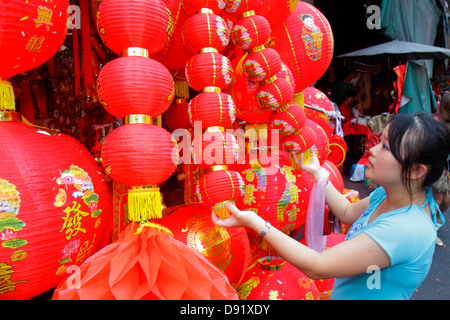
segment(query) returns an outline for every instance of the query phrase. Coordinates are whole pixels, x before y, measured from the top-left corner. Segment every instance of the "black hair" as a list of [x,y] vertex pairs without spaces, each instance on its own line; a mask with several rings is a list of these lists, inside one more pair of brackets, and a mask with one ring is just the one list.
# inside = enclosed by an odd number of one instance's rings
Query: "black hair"
[[447,163],[450,150],[450,128],[440,121],[434,118],[432,114],[424,114],[397,114],[391,119],[388,134],[389,147],[394,157],[400,162],[402,169],[401,175],[403,184],[407,189],[410,196],[412,197],[412,193],[409,176],[414,168],[418,165],[423,164],[428,168],[427,174],[423,184],[424,189],[429,187],[440,178]]
[[356,97],[357,95],[355,91],[354,90],[350,90],[345,92],[343,98],[344,96],[344,100],[345,99],[352,97]]

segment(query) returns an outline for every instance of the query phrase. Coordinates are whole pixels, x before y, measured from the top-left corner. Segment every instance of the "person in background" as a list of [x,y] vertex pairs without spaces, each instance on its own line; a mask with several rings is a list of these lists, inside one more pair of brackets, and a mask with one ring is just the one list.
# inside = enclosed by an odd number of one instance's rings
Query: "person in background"
[[[450,199],[449,195],[450,191],[450,171],[448,166],[436,184],[433,189],[434,196],[438,204],[441,211],[444,212],[449,208],[450,203]],[[438,112],[438,116],[440,120],[450,127],[450,95],[448,91],[442,95]],[[437,236],[436,243],[437,245],[442,246],[444,245],[443,241]]]
[[445,222],[433,197],[430,186],[440,177],[446,165],[450,149],[450,129],[430,114],[399,114],[394,117],[383,131],[380,143],[370,149],[369,163],[366,172],[366,176],[380,186],[366,198],[351,204],[328,180],[328,173],[320,164],[314,152],[307,165],[292,154],[293,160],[299,168],[312,175],[318,186],[325,187],[325,199],[332,212],[340,221],[351,226],[344,242],[320,252],[315,251],[270,225],[254,212],[240,210],[230,202],[226,204],[232,216],[224,219],[220,218],[213,212],[212,217],[215,224],[225,227],[248,227],[265,239],[267,243],[287,261],[299,269],[312,279],[336,278],[331,298],[353,300],[383,299],[388,300],[409,299],[426,277],[430,268],[435,248],[437,215]]
[[344,124],[351,120],[353,117],[352,104],[354,100],[355,100],[357,96],[355,91],[347,91],[344,95],[344,102],[339,106],[339,110],[341,114],[344,118],[341,123]]

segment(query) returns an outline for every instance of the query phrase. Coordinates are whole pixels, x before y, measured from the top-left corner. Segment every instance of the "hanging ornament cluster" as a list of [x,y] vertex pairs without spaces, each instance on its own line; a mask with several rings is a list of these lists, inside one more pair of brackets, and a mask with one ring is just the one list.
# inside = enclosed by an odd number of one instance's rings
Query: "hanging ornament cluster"
[[107,63],[101,70],[98,77],[98,92],[102,104],[110,114],[123,119],[123,125],[115,130],[105,139],[102,149],[102,158],[106,173],[113,179],[128,186],[128,207],[129,219],[136,222],[162,216],[162,197],[157,185],[170,177],[175,170],[178,159],[177,143],[168,131],[154,124],[154,118],[159,116],[169,108],[174,97],[174,84],[170,72],[159,62],[149,56],[161,50],[169,40],[173,31],[173,23],[171,14],[162,0],[144,0],[122,1],[103,0],[97,14],[97,29],[105,44],[120,57]]
[[221,217],[225,217],[228,213],[225,204],[242,196],[243,181],[239,173],[230,169],[229,165],[236,163],[239,155],[239,147],[234,136],[224,132],[236,121],[236,108],[232,96],[222,91],[231,84],[233,76],[233,68],[227,56],[220,54],[229,45],[229,32],[227,22],[219,15],[225,8],[225,2],[193,0],[195,1],[183,1],[183,5],[188,8],[192,14],[184,24],[182,33],[184,45],[195,55],[187,62],[185,69],[186,80],[191,88],[200,92],[189,102],[188,113],[192,126],[199,122],[203,133],[192,141],[192,156],[195,164],[204,169],[204,173],[197,182],[196,193],[200,201],[211,206],[214,211]]

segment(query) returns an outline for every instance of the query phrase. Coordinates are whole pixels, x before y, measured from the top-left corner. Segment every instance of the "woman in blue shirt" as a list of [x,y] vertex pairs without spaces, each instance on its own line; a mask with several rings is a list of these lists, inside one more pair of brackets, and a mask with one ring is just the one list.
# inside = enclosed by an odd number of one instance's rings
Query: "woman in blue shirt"
[[[442,223],[444,219],[432,195],[430,187],[442,174],[444,167],[448,165],[450,149],[450,133],[448,127],[431,116],[423,114],[401,114],[394,117],[382,133],[381,142],[370,150],[369,162],[365,174],[379,186],[370,196],[352,204],[330,183],[325,183],[327,204],[340,221],[351,226],[345,241],[320,253],[307,247],[273,227],[259,216],[250,211],[242,211],[231,204],[226,204],[232,214],[229,218],[221,219],[212,213],[213,221],[218,225],[228,227],[244,226],[252,229],[262,237],[285,259],[313,279],[337,278],[332,291],[332,299],[409,299],[425,278],[429,270],[434,252],[436,236],[436,214],[440,214]],[[298,161],[294,155],[293,159],[301,169],[311,174],[318,183],[328,178],[328,172],[320,166],[317,158],[313,156],[308,164]]]

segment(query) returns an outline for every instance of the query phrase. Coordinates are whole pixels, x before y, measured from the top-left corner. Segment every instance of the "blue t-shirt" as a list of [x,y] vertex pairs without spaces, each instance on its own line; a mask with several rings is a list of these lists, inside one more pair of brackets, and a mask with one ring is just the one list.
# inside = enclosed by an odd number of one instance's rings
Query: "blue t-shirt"
[[[409,299],[426,277],[430,268],[435,247],[436,234],[435,215],[431,221],[423,209],[427,202],[422,206],[414,205],[384,213],[369,224],[368,222],[375,210],[386,197],[385,189],[380,187],[371,193],[369,207],[351,227],[347,234],[346,240],[353,238],[359,234],[364,233],[376,242],[389,255],[391,266],[381,270],[375,266],[369,267],[367,273],[335,279],[331,299],[350,300],[398,300]],[[437,205],[429,189],[426,196],[433,212]]]

